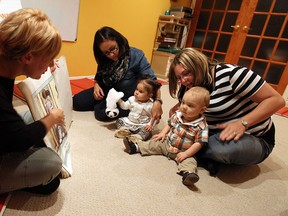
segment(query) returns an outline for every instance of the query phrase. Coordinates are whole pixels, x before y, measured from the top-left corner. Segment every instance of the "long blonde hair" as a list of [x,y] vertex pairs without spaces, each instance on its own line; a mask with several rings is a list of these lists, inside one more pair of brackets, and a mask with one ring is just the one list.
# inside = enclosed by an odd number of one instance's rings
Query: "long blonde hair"
[[8,59],[13,60],[17,60],[29,52],[30,52],[34,55],[45,55],[46,60],[51,60],[55,58],[61,49],[62,42],[61,37],[59,33],[51,22],[46,14],[40,10],[28,8],[23,8],[25,9],[20,9],[9,14],[0,24],[0,55]]
[[176,92],[178,87],[177,78],[174,71],[176,65],[179,64],[183,65],[186,68],[188,72],[193,74],[194,79],[194,83],[191,84],[194,86],[200,86],[205,87],[207,88],[213,84],[213,77],[210,68],[212,64],[206,56],[202,53],[192,48],[185,48],[180,52],[176,54],[172,63],[169,69],[169,75],[168,73],[169,83],[169,91],[171,96],[175,98],[176,96]]

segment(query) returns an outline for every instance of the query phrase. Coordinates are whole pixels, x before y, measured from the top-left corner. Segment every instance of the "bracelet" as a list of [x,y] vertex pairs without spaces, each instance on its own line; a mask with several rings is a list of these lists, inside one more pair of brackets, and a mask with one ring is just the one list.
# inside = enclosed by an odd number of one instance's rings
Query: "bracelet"
[[153,101],[159,101],[162,106],[163,102],[161,98],[157,98]]

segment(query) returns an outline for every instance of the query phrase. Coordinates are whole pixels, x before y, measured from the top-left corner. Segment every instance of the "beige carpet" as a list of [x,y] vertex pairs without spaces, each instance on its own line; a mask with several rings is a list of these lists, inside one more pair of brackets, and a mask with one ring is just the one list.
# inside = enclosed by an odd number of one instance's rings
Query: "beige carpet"
[[[11,199],[5,211],[4,216],[22,215],[29,216],[44,216],[59,215],[64,216],[81,215],[85,216],[96,215],[112,216],[125,215],[134,216],[141,215],[155,215],[209,216],[213,215],[230,216],[250,216],[277,215],[288,216],[288,164],[287,157],[288,141],[287,130],[288,118],[273,115],[276,124],[277,136],[277,144],[271,156],[263,164],[246,167],[222,167],[217,177],[210,177],[206,170],[199,168],[200,179],[194,188],[190,189],[183,185],[180,176],[176,174],[176,166],[174,162],[162,156],[152,156],[142,157],[138,154],[134,155],[129,155],[123,151],[123,144],[121,140],[114,137],[114,123],[102,123],[95,120],[92,112],[73,112],[74,121],[69,132],[72,149],[73,177],[61,181],[61,185],[57,192],[50,196],[39,196],[19,191],[13,192]],[[168,110],[176,101],[171,98],[168,93],[168,85],[162,87],[164,114],[159,129],[163,126],[168,115]],[[15,101],[16,108],[23,109],[21,102]]]

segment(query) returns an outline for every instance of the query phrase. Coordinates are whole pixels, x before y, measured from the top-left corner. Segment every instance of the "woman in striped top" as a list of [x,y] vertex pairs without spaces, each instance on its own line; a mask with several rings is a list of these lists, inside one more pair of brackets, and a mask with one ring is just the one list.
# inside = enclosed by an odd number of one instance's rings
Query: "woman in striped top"
[[241,66],[223,63],[218,63],[212,62],[202,53],[192,48],[185,48],[179,53],[177,53],[170,67],[169,74],[169,90],[172,97],[178,97],[179,103],[174,106],[170,111],[170,115],[178,109],[185,91],[193,86],[201,86],[205,87],[209,90],[211,99],[209,106],[205,113],[206,118],[209,126],[209,140],[208,144],[198,156],[203,160],[213,162],[205,165],[212,175],[218,171],[218,162],[227,164],[244,165],[256,164],[262,162],[271,153],[275,143],[275,128],[271,118],[274,113],[285,105],[283,97],[279,94],[257,74],[247,68]]

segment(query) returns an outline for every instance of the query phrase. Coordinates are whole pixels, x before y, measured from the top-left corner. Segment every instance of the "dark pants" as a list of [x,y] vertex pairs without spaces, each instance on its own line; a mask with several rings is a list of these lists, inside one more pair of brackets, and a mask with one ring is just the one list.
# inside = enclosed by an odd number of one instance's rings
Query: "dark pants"
[[[129,110],[124,110],[118,107],[119,111],[119,115],[117,117],[113,118],[108,117],[105,112],[106,106],[106,97],[102,100],[95,100],[93,93],[94,91],[94,87],[84,90],[77,94],[73,96],[73,109],[76,111],[94,111],[95,117],[97,120],[102,121],[111,121],[116,119],[120,117],[124,117],[128,116],[129,112]],[[107,89],[103,89],[105,95],[107,95],[109,90],[108,87]]]

